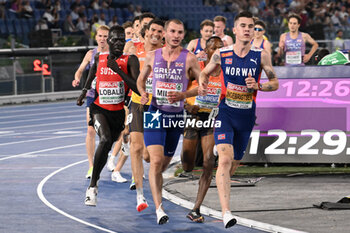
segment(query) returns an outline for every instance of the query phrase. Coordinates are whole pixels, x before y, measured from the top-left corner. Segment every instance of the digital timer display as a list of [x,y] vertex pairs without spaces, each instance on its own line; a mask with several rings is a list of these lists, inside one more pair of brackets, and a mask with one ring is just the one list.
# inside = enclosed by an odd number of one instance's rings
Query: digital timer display
[[279,78],[279,89],[274,92],[258,92],[257,96],[256,123],[243,162],[251,161],[270,162],[309,162],[307,163],[329,162],[350,163],[350,78],[298,78],[288,79]]

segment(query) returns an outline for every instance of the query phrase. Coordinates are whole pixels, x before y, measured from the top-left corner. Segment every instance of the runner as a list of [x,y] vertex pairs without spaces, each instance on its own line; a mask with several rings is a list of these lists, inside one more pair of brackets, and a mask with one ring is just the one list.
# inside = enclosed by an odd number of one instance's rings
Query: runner
[[[192,171],[195,165],[197,145],[200,139],[203,153],[203,172],[200,177],[196,200],[193,209],[188,213],[187,217],[192,221],[201,223],[204,221],[204,217],[200,213],[200,207],[204,199],[212,179],[212,174],[215,163],[215,157],[213,153],[213,149],[215,142],[213,132],[213,127],[202,128],[192,127],[190,126],[185,128],[184,135],[181,160],[184,171],[188,172]],[[210,77],[208,87],[209,85],[210,94],[205,97],[199,96],[188,98],[186,99],[185,108],[192,119],[200,120],[203,122],[210,120],[209,116],[213,108],[217,107],[221,93],[221,70],[219,67]],[[207,40],[204,51],[208,56],[208,60],[199,62],[201,69],[203,69],[209,62],[209,61],[216,49],[223,47],[223,43],[219,37],[213,36]],[[190,89],[198,87],[198,83],[195,79],[189,88]]]
[[[82,75],[85,69],[91,68],[94,63],[94,58],[96,53],[101,52],[103,53],[108,52],[107,36],[108,38],[109,27],[103,25],[97,28],[95,39],[98,45],[97,48],[88,51],[79,67],[74,76],[74,80],[72,82],[72,86],[75,87],[79,86]],[[93,158],[95,150],[95,137],[96,133],[93,127],[89,125],[90,117],[89,105],[93,102],[95,93],[94,89],[90,89],[87,93],[86,108],[87,109],[86,114],[86,118],[88,126],[87,130],[86,141],[86,147],[89,165],[89,169],[86,175],[87,179],[91,178],[93,167]]]
[[190,41],[187,47],[189,51],[194,53],[198,59],[198,60],[203,61],[207,59],[207,55],[204,51],[206,44],[207,40],[212,36],[213,36],[214,28],[214,24],[211,20],[205,19],[207,20],[202,21],[200,25],[200,30],[201,38],[194,39]]
[[[184,25],[180,20],[173,19],[165,22],[165,36],[166,46],[153,52],[148,52],[144,65],[137,82],[138,88],[141,94],[141,104],[147,104],[150,98],[146,90],[146,81],[152,71],[153,73],[152,94],[151,106],[150,104],[148,115],[153,115],[153,119],[150,123],[162,117],[168,116],[168,120],[177,122],[182,119],[181,115],[183,112],[184,99],[188,97],[196,95],[197,88],[187,91],[188,82],[199,76],[200,70],[196,57],[187,50],[182,48],[180,45],[184,37]],[[162,190],[163,180],[162,173],[168,166],[177,146],[179,138],[183,131],[179,126],[166,128],[159,123],[160,128],[157,129],[145,128],[144,133],[145,144],[150,154],[150,161],[149,180],[154,202],[155,204],[158,224],[163,224],[167,222],[169,218],[165,213],[162,206]]]
[[[131,98],[129,120],[130,118],[130,125],[129,123],[131,142],[130,148],[133,179],[137,194],[137,209],[139,212],[148,207],[148,205],[143,195],[143,181],[144,169],[142,159],[143,157],[145,161],[149,162],[149,154],[144,145],[143,134],[144,131],[143,126],[143,112],[148,110],[151,98],[145,105],[141,105],[141,97],[133,92]],[[147,26],[146,32],[145,44],[140,43],[136,47],[136,56],[138,57],[140,64],[140,69],[141,71],[145,61],[146,55],[149,51],[152,51],[162,47],[162,41],[164,34],[164,21],[157,19],[153,19]],[[152,78],[153,74],[151,73],[147,79],[146,88],[147,93],[152,94]]]
[[90,108],[91,122],[100,138],[100,141],[95,154],[94,167],[90,184],[86,192],[85,204],[91,206],[96,206],[97,199],[96,199],[98,188],[97,183],[100,177],[100,174],[107,161],[108,154],[113,144],[119,137],[124,128],[125,113],[124,106],[125,95],[130,88],[134,91],[138,92],[136,85],[136,80],[139,73],[139,63],[136,56],[123,55],[123,51],[125,44],[125,34],[124,29],[120,26],[113,26],[109,32],[107,42],[109,46],[109,53],[100,53],[88,75],[88,79],[80,96],[77,101],[77,105],[82,105],[88,87],[89,89],[96,74],[96,84],[95,99]]
[[[216,127],[214,133],[215,141],[219,155],[218,169],[216,175],[216,181],[222,210],[223,222],[226,229],[236,224],[236,220],[231,213],[229,208],[230,192],[230,170],[235,171],[239,165],[249,140],[255,121],[255,112],[256,104],[255,102],[257,91],[273,91],[278,89],[278,81],[272,66],[270,56],[265,50],[251,48],[250,42],[253,37],[254,27],[254,21],[251,12],[242,11],[235,18],[233,31],[236,37],[235,44],[216,50],[209,63],[200,74],[199,85],[199,94],[203,96],[207,94],[209,77],[217,68],[221,66],[224,77],[223,83],[226,90],[226,94],[219,105],[219,112],[216,121],[221,121],[221,127]],[[260,83],[261,68],[264,70],[269,80],[264,83]]]
[[214,19],[214,30],[215,36],[216,36],[220,37],[224,44],[224,46],[227,46],[233,44],[233,40],[231,36],[227,35],[225,35],[224,31],[225,31],[227,19],[225,17],[221,16],[216,16]]
[[[292,14],[288,16],[288,25],[289,31],[288,33],[284,33],[280,36],[279,45],[279,50],[277,55],[280,57],[285,52],[285,66],[303,66],[310,60],[312,56],[316,51],[318,47],[318,43],[307,33],[300,32],[299,29],[301,21],[301,17],[296,14]],[[305,43],[308,43],[312,45],[312,47],[309,53],[305,54]]]
[[266,26],[264,22],[260,20],[256,20],[255,22],[254,33],[254,37],[252,41],[251,42],[252,46],[256,47],[257,48],[265,49],[269,55],[270,53],[271,55],[271,44],[267,39],[267,38],[265,39],[264,35],[266,31]]

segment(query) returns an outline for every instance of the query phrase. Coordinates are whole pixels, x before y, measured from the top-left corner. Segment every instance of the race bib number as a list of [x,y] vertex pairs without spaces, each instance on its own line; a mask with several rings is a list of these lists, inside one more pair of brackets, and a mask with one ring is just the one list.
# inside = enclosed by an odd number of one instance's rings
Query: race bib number
[[150,74],[151,75],[147,78],[146,83],[146,92],[150,94],[152,94],[152,80],[153,82],[152,76],[154,75]]
[[180,101],[170,104],[167,98],[168,92],[172,91],[181,92],[182,92],[183,84],[181,83],[169,83],[165,82],[157,81],[156,86],[156,99],[157,105],[164,105],[178,107],[180,106]]
[[206,96],[196,96],[194,104],[199,106],[201,108],[205,108],[210,109],[214,108],[218,105],[221,92],[221,90],[220,88],[210,87],[209,86],[208,91]]
[[225,102],[229,107],[241,109],[248,109],[252,108],[253,94],[254,93],[249,93],[248,90],[247,86],[243,85],[231,84],[233,83],[228,82],[226,95]]
[[286,52],[286,63],[289,64],[295,64],[293,65],[301,64],[302,62],[302,55],[301,51],[290,51]]
[[133,113],[129,113],[131,114],[128,114],[126,122],[126,125],[130,124],[132,121],[133,117]]
[[123,81],[116,82],[118,81],[101,81],[99,84],[99,103],[102,104],[118,104],[124,101],[125,96],[125,92],[124,83]]

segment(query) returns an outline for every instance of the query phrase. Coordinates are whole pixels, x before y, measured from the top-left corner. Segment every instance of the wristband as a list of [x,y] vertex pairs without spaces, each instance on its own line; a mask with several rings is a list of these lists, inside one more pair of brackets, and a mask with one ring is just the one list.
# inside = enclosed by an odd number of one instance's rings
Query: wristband
[[261,91],[262,91],[262,84],[260,83],[258,83],[258,90]]
[[87,88],[83,88],[82,91],[87,91]]

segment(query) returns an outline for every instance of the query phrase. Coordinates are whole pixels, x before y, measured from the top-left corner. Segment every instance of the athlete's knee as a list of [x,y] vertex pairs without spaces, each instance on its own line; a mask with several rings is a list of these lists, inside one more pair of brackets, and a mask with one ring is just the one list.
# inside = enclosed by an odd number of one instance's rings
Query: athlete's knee
[[227,156],[221,156],[223,157],[219,157],[219,160],[218,165],[222,167],[231,167],[232,165],[233,159],[231,157]]
[[184,149],[183,152],[182,156],[181,157],[183,170],[186,172],[189,172],[193,170],[195,164],[194,163],[193,155],[191,155],[189,150]]
[[136,155],[137,156],[142,156],[143,147],[143,143],[135,142],[132,141],[131,144],[131,149],[132,153]]
[[103,146],[104,149],[106,149],[110,150],[113,144],[113,141],[111,137],[106,135],[101,135],[99,144]]
[[143,153],[143,158],[145,162],[150,163],[150,156],[146,148],[144,148]]
[[161,158],[152,158],[150,164],[151,162],[151,169],[152,167],[154,171],[155,170],[159,172],[161,172],[163,168],[163,159]]
[[89,126],[87,130],[87,137],[95,137],[96,133],[93,127],[91,126]]

